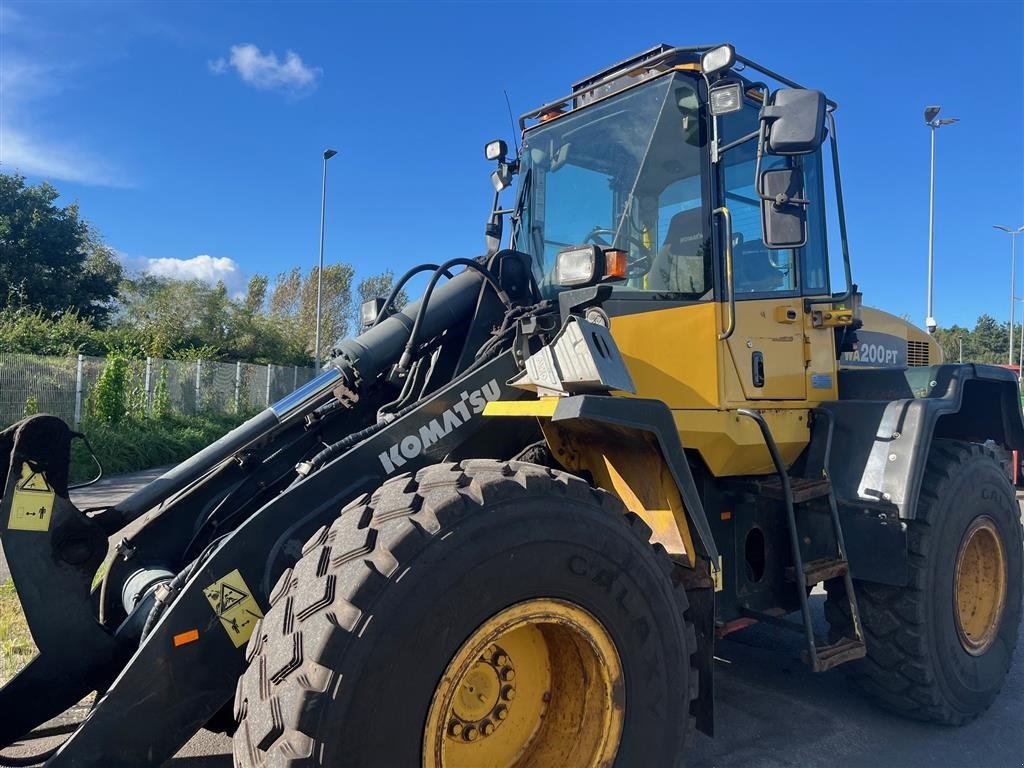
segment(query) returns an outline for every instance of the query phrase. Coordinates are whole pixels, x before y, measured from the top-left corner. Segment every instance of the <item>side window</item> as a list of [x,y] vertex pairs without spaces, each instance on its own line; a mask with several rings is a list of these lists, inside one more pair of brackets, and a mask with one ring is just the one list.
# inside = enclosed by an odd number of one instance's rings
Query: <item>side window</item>
[[[763,243],[760,202],[755,187],[756,160],[752,157],[748,159],[739,154],[731,158],[726,153],[724,171],[724,189],[725,203],[732,215],[734,284],[736,294],[797,290],[797,276],[795,268],[795,255],[793,250],[768,250]],[[766,158],[762,162],[762,169],[780,166],[785,162],[783,158]]]
[[807,244],[801,251],[801,283],[804,295],[827,295],[830,291],[825,215],[826,206],[824,188],[822,162],[823,150],[803,158],[805,184],[805,195],[810,201],[807,211],[808,217],[808,227]]
[[[756,139],[728,151],[723,157],[722,179],[725,204],[733,215],[734,288],[738,297],[752,293],[801,291],[805,295],[820,295],[828,292],[827,249],[825,235],[823,176],[820,151],[813,155],[791,158],[768,156],[762,158],[762,170],[785,167],[787,162],[798,163],[804,168],[805,192],[811,203],[808,209],[808,234],[806,247],[800,249],[768,250],[763,242],[760,202],[755,186]],[[749,101],[741,111],[722,117],[720,123],[724,142],[735,140],[757,129],[760,105]]]

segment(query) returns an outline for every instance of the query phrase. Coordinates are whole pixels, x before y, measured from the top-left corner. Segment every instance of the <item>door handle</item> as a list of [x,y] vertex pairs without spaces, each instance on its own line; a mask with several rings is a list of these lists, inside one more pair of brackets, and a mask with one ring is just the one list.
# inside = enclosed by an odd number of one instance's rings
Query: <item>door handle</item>
[[764,361],[763,352],[755,350],[752,354],[752,378],[753,386],[757,388],[762,388],[765,382]]

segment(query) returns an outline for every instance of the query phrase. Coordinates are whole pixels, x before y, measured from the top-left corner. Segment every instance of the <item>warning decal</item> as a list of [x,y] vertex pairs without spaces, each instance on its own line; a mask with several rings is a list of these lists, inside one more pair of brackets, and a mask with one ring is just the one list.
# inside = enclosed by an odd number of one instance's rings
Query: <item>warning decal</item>
[[236,569],[204,589],[204,594],[235,646],[240,647],[246,643],[251,635],[258,619],[262,618],[263,614],[243,579],[240,572]]
[[55,495],[42,473],[32,470],[28,463],[23,463],[20,477],[14,489],[8,526],[9,530],[36,531],[47,531],[50,525]]

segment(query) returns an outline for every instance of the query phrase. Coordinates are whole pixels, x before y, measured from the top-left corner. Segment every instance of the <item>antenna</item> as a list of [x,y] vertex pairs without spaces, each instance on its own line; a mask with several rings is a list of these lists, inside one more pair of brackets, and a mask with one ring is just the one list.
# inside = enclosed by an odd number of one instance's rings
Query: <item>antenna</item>
[[520,151],[517,136],[517,132],[515,122],[511,108],[507,90],[503,89],[511,125],[512,129],[512,136],[517,159],[520,157]]

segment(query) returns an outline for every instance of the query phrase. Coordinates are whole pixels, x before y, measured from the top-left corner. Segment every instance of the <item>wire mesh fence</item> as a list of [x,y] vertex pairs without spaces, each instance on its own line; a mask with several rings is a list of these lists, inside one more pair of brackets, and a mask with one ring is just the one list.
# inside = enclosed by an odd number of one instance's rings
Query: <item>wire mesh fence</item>
[[[265,365],[208,361],[184,361],[149,358],[129,363],[129,400],[132,413],[149,416],[158,413],[219,413],[244,414],[258,411],[283,397],[312,378],[315,372],[312,367]],[[88,416],[90,396],[107,363],[104,358],[84,356],[66,358],[0,353],[0,429],[34,413],[50,413],[75,426]]]

